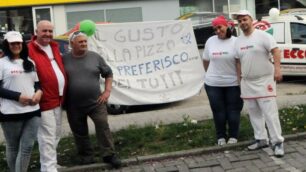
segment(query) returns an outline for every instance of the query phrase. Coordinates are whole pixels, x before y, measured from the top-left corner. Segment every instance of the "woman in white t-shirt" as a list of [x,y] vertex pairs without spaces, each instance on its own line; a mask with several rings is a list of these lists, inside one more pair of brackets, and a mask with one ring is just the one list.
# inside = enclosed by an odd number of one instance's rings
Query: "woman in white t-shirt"
[[[216,131],[218,145],[222,146],[227,143],[230,144],[237,143],[240,120],[240,113],[244,104],[240,97],[240,93],[234,49],[234,45],[236,38],[233,36],[228,22],[224,16],[219,16],[212,21],[212,25],[216,35],[209,38],[206,43],[203,55],[203,63],[206,71],[205,80],[205,89],[208,96],[213,115]],[[227,131],[227,124],[228,126],[228,134]]]
[[33,146],[36,139],[37,132],[40,121],[40,111],[39,102],[42,95],[42,92],[39,87],[38,79],[33,61],[29,61],[27,45],[23,42],[21,33],[14,31],[10,31],[5,35],[5,39],[3,43],[3,49],[5,56],[0,59],[0,105],[0,120],[6,142],[6,156],[8,167],[11,172],[19,171],[22,172],[26,172],[28,167]]

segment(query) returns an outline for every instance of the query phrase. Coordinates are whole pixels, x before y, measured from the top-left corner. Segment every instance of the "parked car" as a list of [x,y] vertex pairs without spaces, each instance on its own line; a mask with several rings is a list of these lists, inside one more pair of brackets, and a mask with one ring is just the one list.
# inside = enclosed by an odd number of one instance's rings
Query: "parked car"
[[[190,20],[192,23],[193,28],[198,47],[203,49],[208,38],[214,35],[214,31],[211,24],[212,20],[216,17],[220,15],[222,15],[226,17],[229,21],[229,15],[224,13],[210,12],[192,12],[181,16],[177,19],[182,20]],[[236,31],[233,26],[233,31],[236,36]]]
[[53,39],[55,40],[53,41],[56,41],[58,43],[59,47],[59,49],[62,55],[63,55],[69,52],[70,51],[69,47],[69,43],[67,39],[57,37]]
[[253,25],[258,29],[264,30],[272,35],[276,41],[278,46],[281,51],[281,70],[283,75],[290,76],[288,75],[297,76],[306,76],[306,13],[305,9],[291,9],[289,10],[280,11],[280,15],[275,14],[270,16],[266,16],[254,22]]

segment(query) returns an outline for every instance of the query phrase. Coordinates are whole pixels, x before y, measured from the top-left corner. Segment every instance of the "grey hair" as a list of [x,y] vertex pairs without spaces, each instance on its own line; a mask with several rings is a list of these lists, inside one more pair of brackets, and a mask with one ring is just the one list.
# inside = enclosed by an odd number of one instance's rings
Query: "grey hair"
[[80,31],[74,31],[76,32],[72,32],[69,36],[69,40],[70,42],[74,40],[76,37],[81,36],[85,36],[87,38],[89,37],[84,33]]
[[69,42],[69,49],[72,49],[71,44],[72,40],[73,42],[75,38],[79,36],[83,36],[87,38],[85,39],[88,39],[88,36],[84,33],[80,31],[74,31],[76,32],[72,32],[69,36],[69,40],[68,38]]

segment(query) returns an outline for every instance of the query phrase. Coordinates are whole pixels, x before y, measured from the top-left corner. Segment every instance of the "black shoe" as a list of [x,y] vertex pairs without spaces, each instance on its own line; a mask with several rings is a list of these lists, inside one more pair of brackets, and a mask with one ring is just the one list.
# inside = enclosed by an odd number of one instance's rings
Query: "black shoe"
[[256,141],[247,147],[249,151],[257,150],[260,149],[265,148],[269,146],[267,141],[265,140],[254,140]]
[[122,164],[120,159],[115,155],[109,155],[111,156],[107,156],[103,157],[103,161],[106,163],[108,163],[112,165],[112,167],[116,168],[120,168]]

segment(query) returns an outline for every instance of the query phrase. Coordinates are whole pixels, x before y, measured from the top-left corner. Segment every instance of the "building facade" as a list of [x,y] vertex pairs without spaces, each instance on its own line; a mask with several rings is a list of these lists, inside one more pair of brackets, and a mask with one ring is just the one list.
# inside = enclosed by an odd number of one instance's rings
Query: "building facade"
[[247,9],[257,17],[267,15],[270,8],[275,7],[281,9],[281,10],[291,8],[305,8],[306,0],[220,0],[39,0],[0,0],[0,38],[6,31],[13,30],[19,31],[25,35],[33,35],[38,21],[46,19],[52,21],[55,26],[55,36],[64,33],[69,29],[76,25],[80,20],[89,19],[98,22],[129,22],[146,21],[169,20],[175,19],[181,15],[194,11],[202,11],[230,13],[243,9]]
[[180,11],[181,15],[182,15],[189,12],[198,11],[204,11],[221,12],[230,14],[231,13],[237,11],[241,9],[246,9],[250,11],[255,16],[258,18],[263,16],[267,16],[269,12],[269,10],[273,7],[277,8],[281,10],[289,9],[294,8],[306,8],[306,0],[180,0]]
[[0,33],[4,33],[10,30],[15,30],[27,35],[33,35],[37,22],[41,20],[50,20],[55,26],[54,34],[57,35],[64,33],[69,29],[75,26],[79,22],[85,19],[88,19],[97,22],[128,22],[147,21],[170,20],[177,18],[179,15],[179,0],[136,0],[132,1],[124,0],[119,1],[114,0],[110,1],[96,0],[42,0],[38,1],[32,0],[23,1],[19,0],[10,3],[6,0],[5,2],[0,1]]

